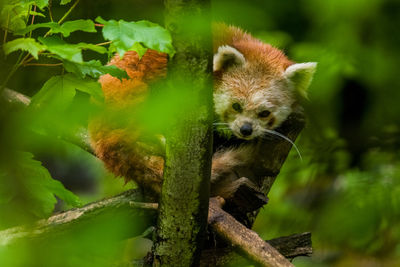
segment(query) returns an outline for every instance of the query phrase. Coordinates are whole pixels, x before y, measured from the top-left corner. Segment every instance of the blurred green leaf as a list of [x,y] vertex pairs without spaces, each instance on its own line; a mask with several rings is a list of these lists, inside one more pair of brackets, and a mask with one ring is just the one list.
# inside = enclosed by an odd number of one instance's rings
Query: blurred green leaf
[[50,33],[61,33],[64,37],[68,37],[69,36],[71,32],[79,31],[90,32],[96,32],[95,25],[94,27],[94,22],[88,19],[87,20],[79,19],[80,20],[68,21],[66,22],[61,25],[55,22],[40,23],[31,25],[23,29],[19,30],[14,33],[17,35],[24,35],[27,33],[39,28],[48,28],[50,29]]
[[97,45],[85,43],[81,42],[82,43],[74,44],[70,44],[71,46],[75,46],[80,49],[83,50],[91,50],[98,53],[102,54],[106,54],[107,53],[107,49],[105,47]]
[[15,51],[21,50],[29,52],[33,57],[37,59],[38,57],[38,53],[46,49],[46,46],[39,43],[34,40],[36,39],[30,38],[19,38],[12,41],[6,43],[3,47],[4,53],[7,55]]
[[43,9],[43,8],[48,6],[49,0],[37,0],[31,1],[27,0],[29,1],[19,1],[22,2],[33,2],[35,5],[41,9]]
[[[12,32],[20,30],[26,27],[26,21],[29,15],[35,11],[31,11],[29,7],[36,5],[39,9],[43,9],[43,8],[48,6],[48,0],[25,1],[11,0],[5,0],[0,15],[0,22],[2,27],[7,29]],[[39,12],[37,15],[41,16]]]
[[[75,206],[80,204],[79,198],[69,191],[58,181],[52,179],[47,169],[42,166],[40,162],[33,159],[33,154],[26,152],[18,152],[14,165],[5,171],[5,177],[9,183],[18,183],[18,188],[9,187],[15,192],[19,191],[23,192],[23,198],[29,200],[26,205],[29,207],[29,212],[40,218],[46,217],[50,215],[54,209],[54,206],[57,202],[56,195],[68,204]],[[10,194],[8,194],[8,201],[14,201],[14,197],[10,198]],[[6,199],[2,196],[2,202]],[[17,198],[15,201],[19,201]],[[4,177],[3,179],[2,178],[4,184]]]
[[16,191],[12,190],[12,187],[8,178],[5,171],[0,169],[0,204],[5,204],[11,201],[11,199],[15,196],[15,192]]
[[60,3],[60,5],[65,5],[71,2],[71,0],[61,0]]
[[73,74],[67,74],[62,76],[54,76],[48,80],[37,94],[33,96],[30,106],[35,108],[50,107],[54,107],[58,110],[63,110],[70,104],[73,99],[75,95],[77,90],[87,93],[99,101],[102,101],[103,95],[99,82],[89,79],[81,79]]
[[145,47],[166,53],[172,56],[175,52],[175,51],[172,45],[172,39],[170,34],[168,31],[157,24],[148,21],[128,22],[121,20],[118,21],[112,20],[107,21],[99,17],[95,20],[100,23],[104,24],[103,31],[103,35],[105,39],[112,41],[118,53],[122,56],[126,51],[140,48],[137,52],[142,53],[142,49],[136,45],[134,44],[139,43]]
[[120,79],[124,78],[128,79],[129,77],[125,71],[114,66],[103,66],[99,60],[92,60],[88,62],[77,63],[68,61],[64,61],[64,66],[67,71],[72,72],[79,76],[79,77],[84,78],[88,75],[94,78],[98,78],[102,75],[109,74]]
[[31,11],[33,10],[29,11],[29,15],[39,16],[42,17],[46,17],[44,14],[36,11]]

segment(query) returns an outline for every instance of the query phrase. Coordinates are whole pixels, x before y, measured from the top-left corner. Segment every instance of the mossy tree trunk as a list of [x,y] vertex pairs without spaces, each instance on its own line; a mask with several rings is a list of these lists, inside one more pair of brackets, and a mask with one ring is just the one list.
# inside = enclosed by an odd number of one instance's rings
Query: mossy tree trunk
[[166,0],[166,26],[172,35],[176,52],[175,56],[170,60],[168,89],[173,96],[177,98],[177,109],[171,119],[170,129],[166,134],[166,159],[164,171],[164,179],[160,203],[158,225],[154,248],[154,266],[189,266],[198,265],[201,247],[206,233],[209,196],[209,180],[211,171],[212,133],[212,50],[210,7],[210,0]]

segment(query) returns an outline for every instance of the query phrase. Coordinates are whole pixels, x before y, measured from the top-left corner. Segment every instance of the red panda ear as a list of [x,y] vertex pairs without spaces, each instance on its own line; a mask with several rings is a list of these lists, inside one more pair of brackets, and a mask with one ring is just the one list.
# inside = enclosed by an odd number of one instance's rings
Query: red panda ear
[[316,70],[317,63],[313,62],[309,62],[307,63],[302,63],[294,64],[290,66],[285,70],[284,75],[293,85],[298,93],[304,97],[307,98],[307,92],[308,88],[310,85],[314,74]]
[[230,46],[226,45],[219,47],[217,52],[214,56],[213,63],[213,70],[216,71],[226,70],[231,67],[235,66],[239,66],[245,64],[246,60],[242,53],[240,52],[236,49]]

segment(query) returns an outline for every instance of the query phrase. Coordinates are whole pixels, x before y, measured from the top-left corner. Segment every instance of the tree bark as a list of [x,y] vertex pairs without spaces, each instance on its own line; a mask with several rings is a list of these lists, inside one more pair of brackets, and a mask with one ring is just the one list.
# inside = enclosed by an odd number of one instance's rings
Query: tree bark
[[211,170],[212,142],[212,56],[211,33],[211,20],[209,16],[210,0],[166,0],[166,28],[171,32],[176,53],[170,62],[168,84],[174,88],[168,88],[170,95],[177,99],[179,107],[171,119],[170,128],[166,133],[166,156],[157,230],[154,249],[154,266],[189,266],[198,265],[202,246],[206,234],[209,193],[209,182]]

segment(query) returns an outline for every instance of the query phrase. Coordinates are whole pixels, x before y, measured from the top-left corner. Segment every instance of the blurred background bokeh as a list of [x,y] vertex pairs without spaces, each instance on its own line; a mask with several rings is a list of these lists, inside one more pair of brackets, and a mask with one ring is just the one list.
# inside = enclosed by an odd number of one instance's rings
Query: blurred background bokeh
[[[304,160],[292,151],[270,193],[270,202],[263,208],[253,228],[265,239],[308,231],[312,232],[314,252],[312,258],[296,258],[293,263],[297,266],[400,266],[400,76],[399,72],[400,48],[400,0],[284,0],[212,0],[213,19],[241,27],[260,39],[281,49],[296,62],[318,62],[318,69],[309,91],[309,100],[304,101],[307,120],[307,125],[296,143]],[[4,150],[13,143],[27,147],[47,167],[54,178],[61,180],[66,187],[78,195],[83,203],[109,196],[133,187],[130,183],[125,186],[122,179],[115,179],[103,169],[102,163],[89,154],[74,146],[56,139],[46,138],[42,140],[26,135],[25,126],[43,118],[20,117],[2,119],[3,125],[8,130],[1,132],[2,157],[6,158]],[[134,21],[145,19],[163,25],[163,0],[118,0],[114,1],[82,1],[68,19],[94,19],[98,16],[108,19]],[[34,95],[50,77],[61,73],[61,68],[27,67],[20,69],[6,86],[29,96]],[[107,259],[126,253],[125,248],[106,246],[107,238],[101,243],[93,243],[90,239],[94,229],[79,239],[61,240],[59,249],[78,256],[82,247],[92,247],[93,252]],[[35,258],[39,262],[43,262],[39,255],[25,248],[25,254],[12,255],[0,249],[0,261],[10,264],[1,266],[29,266],[30,259]],[[88,97],[77,95],[75,106],[60,120],[75,120],[85,124],[86,118],[85,102]],[[82,257],[67,259],[64,263],[55,257],[51,266],[88,266],[105,264]],[[84,41],[94,43],[104,41],[100,34],[89,34],[75,31],[67,40],[72,43]],[[4,80],[17,56],[12,54],[6,58],[1,54],[0,81]],[[16,209],[0,215],[3,220],[0,224],[1,229],[14,225]],[[53,5],[53,17],[59,17],[65,13],[66,7]],[[107,55],[101,55],[103,63],[107,61]],[[94,56],[87,52],[84,56],[89,59]],[[130,240],[136,245],[145,241]]]

